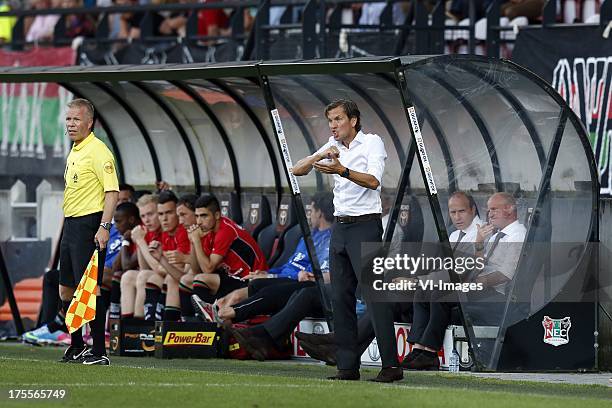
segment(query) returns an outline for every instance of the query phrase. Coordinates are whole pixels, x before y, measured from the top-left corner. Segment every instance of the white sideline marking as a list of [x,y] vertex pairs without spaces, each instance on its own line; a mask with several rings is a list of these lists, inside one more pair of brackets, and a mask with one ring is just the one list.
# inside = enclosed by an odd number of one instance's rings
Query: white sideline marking
[[[18,384],[18,387],[45,387],[49,388],[56,387],[100,387],[98,386],[107,387],[123,387],[128,386],[149,387],[177,387],[194,386],[200,384],[186,383],[181,384],[169,383],[143,383],[129,382],[127,383],[57,383],[40,383]],[[0,383],[0,387],[16,387],[16,384],[4,383]]]
[[[110,387],[130,387],[134,386],[141,387],[186,387],[190,386],[207,387],[218,387],[222,388],[233,387],[273,388],[311,389],[316,388],[325,389],[333,387],[340,383],[332,382],[324,384],[272,384],[250,383],[185,383],[181,384],[167,383],[145,383],[130,382],[126,383],[98,383],[94,384],[88,383],[55,383],[51,384],[45,383],[39,383],[19,384],[19,387]],[[419,386],[418,387],[408,386],[404,388],[411,390],[432,390],[436,388]],[[4,383],[0,383],[0,387],[14,387],[16,384]],[[381,384],[382,387],[391,387],[398,389],[389,384]]]

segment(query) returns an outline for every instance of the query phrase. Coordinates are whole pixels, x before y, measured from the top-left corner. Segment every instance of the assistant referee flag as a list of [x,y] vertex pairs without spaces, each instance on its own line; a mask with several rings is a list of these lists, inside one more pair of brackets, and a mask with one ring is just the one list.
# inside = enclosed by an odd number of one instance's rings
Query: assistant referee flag
[[96,313],[96,300],[98,269],[98,250],[96,249],[93,254],[77,288],[69,307],[65,317],[66,325],[70,334],[79,329],[85,324],[95,319]]

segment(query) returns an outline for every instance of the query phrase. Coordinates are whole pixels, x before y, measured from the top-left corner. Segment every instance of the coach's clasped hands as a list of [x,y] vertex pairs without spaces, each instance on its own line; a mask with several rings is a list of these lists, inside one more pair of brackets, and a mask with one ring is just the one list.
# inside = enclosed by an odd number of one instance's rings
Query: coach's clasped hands
[[[340,174],[346,169],[339,161],[340,152],[336,146],[332,146],[327,149],[319,154],[320,160],[313,164],[313,168],[318,171],[325,174]],[[325,159],[329,159],[331,161],[324,163],[319,162]]]

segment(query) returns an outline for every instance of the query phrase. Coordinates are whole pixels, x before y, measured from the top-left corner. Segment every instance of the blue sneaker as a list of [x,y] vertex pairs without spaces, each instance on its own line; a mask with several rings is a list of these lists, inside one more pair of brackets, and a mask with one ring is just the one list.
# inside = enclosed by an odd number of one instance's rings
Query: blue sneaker
[[23,341],[30,344],[39,345],[70,345],[70,336],[66,333],[59,330],[52,333],[49,330],[47,325],[43,325],[37,329],[24,333],[22,337]]

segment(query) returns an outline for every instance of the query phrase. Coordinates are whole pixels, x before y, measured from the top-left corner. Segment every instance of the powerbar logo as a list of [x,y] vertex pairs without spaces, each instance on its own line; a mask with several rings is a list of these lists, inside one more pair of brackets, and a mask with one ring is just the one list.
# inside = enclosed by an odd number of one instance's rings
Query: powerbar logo
[[433,175],[426,151],[421,133],[420,128],[414,107],[409,107],[408,110],[410,121],[412,127],[416,142],[418,151],[422,162],[430,194],[437,194],[437,189],[434,180]]
[[293,166],[289,151],[287,142],[278,110],[274,108],[271,112],[281,148],[282,155],[288,171],[289,171],[289,176],[293,193],[298,195],[300,192],[299,186],[296,178],[291,171]]
[[170,331],[166,333],[166,335],[163,344],[165,346],[177,346],[181,345],[204,346],[208,346],[212,345],[215,337],[215,332],[178,332]]

